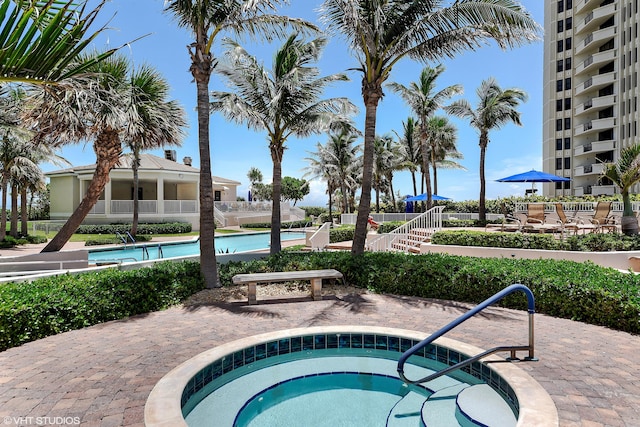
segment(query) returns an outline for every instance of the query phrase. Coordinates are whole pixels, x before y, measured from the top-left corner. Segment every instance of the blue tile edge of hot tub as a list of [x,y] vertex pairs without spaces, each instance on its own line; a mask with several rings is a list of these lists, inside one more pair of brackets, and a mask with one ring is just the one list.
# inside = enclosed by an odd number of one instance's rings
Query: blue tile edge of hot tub
[[[272,358],[290,355],[302,357],[309,351],[340,349],[357,349],[396,352],[398,356],[419,342],[416,340],[387,335],[343,332],[337,333],[300,335],[257,344],[226,355],[212,362],[190,379],[182,392],[181,405],[183,416],[187,416],[200,401],[214,390],[229,381],[222,381],[212,389],[213,382],[228,376],[230,381],[234,379],[233,372],[239,368]],[[460,370],[486,383],[503,396],[506,401],[518,412],[519,404],[515,392],[507,381],[486,365],[480,362],[474,362]],[[431,344],[414,355],[450,366],[469,358],[468,355],[436,344]]]

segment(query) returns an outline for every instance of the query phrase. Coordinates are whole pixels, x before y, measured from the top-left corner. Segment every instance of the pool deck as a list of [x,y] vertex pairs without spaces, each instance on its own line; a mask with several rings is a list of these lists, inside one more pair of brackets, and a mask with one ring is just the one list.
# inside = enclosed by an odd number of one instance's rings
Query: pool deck
[[[258,305],[248,306],[245,301],[186,307],[179,307],[102,324],[45,338],[0,353],[0,415],[4,425],[36,425],[37,417],[67,417],[39,425],[68,425],[73,422],[86,426],[144,426],[144,404],[155,383],[174,367],[201,352],[224,343],[257,334],[291,328],[332,325],[371,325],[422,331],[425,337],[469,309],[471,305],[453,302],[375,294],[348,294],[339,296],[325,295],[322,301],[312,301],[307,296],[267,299]],[[640,427],[640,336],[538,314],[535,320],[537,362],[518,363],[549,392],[557,407],[561,427],[612,426]],[[527,316],[525,312],[492,307],[452,331],[447,337],[483,348],[505,345],[527,344]]]

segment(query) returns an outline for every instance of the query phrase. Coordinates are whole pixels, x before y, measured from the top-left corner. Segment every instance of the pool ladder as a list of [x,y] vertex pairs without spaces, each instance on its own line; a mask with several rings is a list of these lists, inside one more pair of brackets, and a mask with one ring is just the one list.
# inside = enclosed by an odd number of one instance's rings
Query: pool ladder
[[[143,261],[151,259],[150,258],[149,251],[149,247],[146,245],[141,246],[142,252],[142,257]],[[163,259],[164,257],[163,253],[162,246],[163,245],[159,244],[157,246],[157,259]]]
[[[537,361],[534,355],[534,324],[535,302],[532,291],[527,287],[521,284],[513,284],[492,296],[472,309],[411,348],[402,354],[398,362],[397,371],[400,377],[405,383],[412,384],[418,384],[427,382],[469,365],[489,355],[499,352],[510,352],[510,357],[506,360],[521,360],[516,357],[516,352],[521,351],[528,351],[528,355],[523,359],[526,361]],[[408,358],[462,323],[496,302],[513,293],[519,291],[524,292],[527,298],[528,306],[528,314],[529,324],[528,328],[529,342],[527,346],[501,346],[490,349],[441,370],[423,378],[415,380],[408,379],[405,375],[404,370],[404,366]]]
[[131,235],[129,231],[125,231],[126,235],[122,235],[120,232],[116,231],[116,236],[120,238],[124,245],[125,250],[126,248],[128,239],[130,239],[132,243],[133,244],[137,243],[136,242],[135,238]]

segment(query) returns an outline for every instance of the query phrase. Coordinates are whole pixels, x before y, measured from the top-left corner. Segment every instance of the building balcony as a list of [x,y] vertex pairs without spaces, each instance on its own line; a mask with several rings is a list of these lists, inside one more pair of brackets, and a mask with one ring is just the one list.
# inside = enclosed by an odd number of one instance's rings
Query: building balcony
[[616,95],[606,95],[608,96],[597,97],[575,107],[575,116],[579,116],[586,113],[591,113],[596,112],[608,107],[614,106],[617,98]]
[[615,150],[616,145],[615,141],[611,140],[609,141],[605,141],[591,142],[583,145],[577,146],[574,150],[574,156],[577,157],[584,155],[593,155],[598,153],[607,152]]
[[575,13],[576,15],[581,14],[587,11],[596,7],[600,2],[600,0],[580,0],[576,2],[575,9]]
[[579,63],[575,69],[575,75],[578,76],[583,73],[594,72],[602,66],[610,62],[615,60],[616,56],[616,49],[611,49],[605,51],[593,54],[588,57],[581,63]]
[[[197,200],[165,200],[161,202],[165,214],[191,214],[199,212]],[[133,215],[133,200],[112,200],[110,203],[110,214],[119,215]],[[151,215],[158,214],[158,200],[138,200],[138,211],[140,215]],[[106,204],[105,200],[99,200],[89,213],[95,215],[106,215]]]
[[575,94],[576,96],[587,93],[592,91],[596,91],[608,85],[613,84],[616,80],[617,74],[614,70],[613,72],[606,73],[593,76],[581,83],[576,86]]
[[575,48],[575,54],[578,55],[583,53],[591,49],[596,49],[600,46],[605,42],[611,39],[615,36],[617,29],[614,25],[610,27],[601,29],[593,32],[588,35],[582,42],[577,44]]
[[585,135],[597,132],[615,127],[616,123],[615,118],[611,117],[609,118],[597,119],[577,126],[574,130],[574,135],[577,136]]
[[617,3],[612,3],[607,5],[594,9],[586,14],[583,18],[578,16],[575,19],[576,23],[575,30],[575,34],[585,34],[590,31],[594,31],[603,23],[608,19],[616,14],[617,8]]
[[600,195],[614,195],[616,190],[615,191],[615,186],[611,185],[606,186],[588,185],[589,186],[577,187],[574,190],[574,195],[577,196],[591,195],[595,196]]
[[601,175],[604,169],[604,164],[600,163],[595,164],[586,165],[582,166],[579,166],[574,169],[574,175],[575,177],[591,175]]

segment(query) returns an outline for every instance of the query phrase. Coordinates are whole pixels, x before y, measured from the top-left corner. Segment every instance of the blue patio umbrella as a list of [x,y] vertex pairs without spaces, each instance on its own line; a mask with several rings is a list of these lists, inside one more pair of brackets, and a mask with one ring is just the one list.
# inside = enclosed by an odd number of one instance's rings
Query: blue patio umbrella
[[510,176],[496,180],[496,181],[501,182],[529,182],[533,183],[540,182],[559,182],[570,181],[570,179],[565,177],[558,176],[550,174],[532,169],[531,171],[526,172]]
[[[407,202],[422,201],[426,201],[427,199],[427,195],[428,194],[424,193],[419,195],[406,198],[405,201]],[[435,201],[450,200],[450,198],[445,197],[434,194],[432,196],[432,200]]]
[[496,180],[498,182],[525,182],[523,183],[532,182],[532,190],[526,190],[526,193],[534,193],[538,190],[535,190],[535,183],[538,182],[563,182],[570,181],[570,179],[565,177],[558,176],[551,174],[539,171],[533,169],[530,171],[510,176]]
[[509,176],[505,178],[496,179],[496,181],[501,182],[531,182],[531,190],[527,190],[526,193],[536,193],[535,184],[537,182],[558,182],[571,181],[570,179],[563,176],[552,175],[552,174],[531,169],[529,172],[524,172]]

